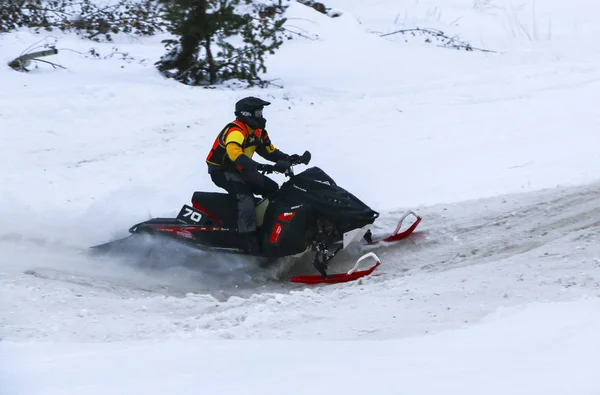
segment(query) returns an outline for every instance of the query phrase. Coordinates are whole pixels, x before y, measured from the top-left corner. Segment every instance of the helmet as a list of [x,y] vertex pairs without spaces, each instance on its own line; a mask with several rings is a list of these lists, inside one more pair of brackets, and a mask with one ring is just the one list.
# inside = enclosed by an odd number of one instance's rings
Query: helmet
[[266,120],[263,116],[263,108],[271,104],[271,103],[255,97],[250,96],[239,100],[235,105],[235,111],[234,113],[239,120],[245,123],[254,129],[260,128],[263,129],[266,125]]

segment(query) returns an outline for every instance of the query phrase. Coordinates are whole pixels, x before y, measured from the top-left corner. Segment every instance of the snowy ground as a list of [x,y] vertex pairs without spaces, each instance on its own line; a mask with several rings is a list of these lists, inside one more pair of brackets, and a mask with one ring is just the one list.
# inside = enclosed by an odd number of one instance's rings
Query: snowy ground
[[[84,392],[92,395],[110,393],[121,394],[211,393],[314,394],[410,393],[414,394],[445,393],[477,395],[484,389],[486,394],[597,394],[599,387],[595,362],[600,349],[597,340],[599,302],[590,300],[576,303],[563,303],[554,305],[534,304],[512,311],[499,312],[487,318],[480,325],[462,330],[423,337],[377,342],[359,340],[323,342],[313,340],[280,342],[275,340],[211,342],[195,339],[152,342],[144,341],[125,344],[10,344],[3,349],[8,356],[19,355],[11,370],[16,373],[11,379],[23,379],[22,393],[71,394]],[[15,393],[9,379],[6,393]],[[33,375],[35,382],[28,380]]]
[[[593,367],[598,351],[600,276],[600,134],[596,104],[600,99],[600,56],[592,37],[600,31],[595,22],[592,1],[563,2],[455,1],[375,1],[366,8],[360,0],[327,3],[345,14],[333,20],[295,4],[289,23],[317,40],[295,39],[269,60],[269,74],[285,87],[246,91],[208,90],[187,87],[159,78],[151,64],[162,52],[159,37],[104,45],[55,34],[59,47],[84,52],[93,47],[106,56],[116,47],[136,60],[93,59],[65,49],[52,59],[69,69],[56,71],[45,65],[25,75],[0,67],[0,82],[5,94],[0,97],[0,219],[0,394],[32,394],[297,393],[510,394],[597,394],[600,382]],[[195,267],[188,256],[156,268],[130,261],[88,257],[86,247],[123,235],[129,225],[151,216],[174,216],[195,190],[215,190],[205,171],[204,158],[216,134],[232,117],[232,102],[247,94],[257,94],[274,102],[268,109],[268,128],[276,145],[288,152],[312,151],[313,162],[383,215],[376,223],[378,234],[389,233],[404,210],[415,209],[425,218],[412,239],[374,250],[385,262],[372,276],[355,283],[312,288],[286,282],[287,273],[310,268],[303,262],[264,273],[242,258],[194,256],[207,265]],[[398,35],[382,38],[377,35],[408,27],[433,27],[461,35],[476,46],[500,51],[494,54],[443,49],[414,38],[405,43]],[[23,32],[0,36],[3,60],[8,61],[42,37]],[[352,261],[349,253],[335,265],[340,271]]]

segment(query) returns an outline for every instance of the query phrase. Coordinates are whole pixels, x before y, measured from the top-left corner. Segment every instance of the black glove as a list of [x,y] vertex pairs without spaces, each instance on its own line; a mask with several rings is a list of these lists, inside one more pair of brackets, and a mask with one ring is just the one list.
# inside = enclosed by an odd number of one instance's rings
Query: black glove
[[274,171],[279,173],[283,173],[288,170],[291,166],[291,164],[289,161],[285,160],[279,160],[272,166]]
[[289,157],[289,161],[293,164],[298,164],[302,163],[303,164],[307,164],[310,162],[311,158],[311,154],[309,151],[305,151],[303,155],[301,156],[297,154],[290,155]]
[[272,173],[274,170],[275,172],[274,166],[275,165],[265,164],[257,164],[256,170],[260,171],[264,171],[266,173]]

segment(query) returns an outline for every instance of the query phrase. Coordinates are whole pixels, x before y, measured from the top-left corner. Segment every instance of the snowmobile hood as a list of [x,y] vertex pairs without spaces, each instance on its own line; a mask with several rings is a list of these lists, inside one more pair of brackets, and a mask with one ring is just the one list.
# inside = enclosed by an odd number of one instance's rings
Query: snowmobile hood
[[337,225],[341,227],[341,231],[352,229],[373,223],[379,214],[355,196],[340,186],[328,175],[321,169],[317,167],[312,167],[294,176],[283,184],[278,195],[289,201],[300,204],[305,203],[310,205],[314,211],[328,218]]

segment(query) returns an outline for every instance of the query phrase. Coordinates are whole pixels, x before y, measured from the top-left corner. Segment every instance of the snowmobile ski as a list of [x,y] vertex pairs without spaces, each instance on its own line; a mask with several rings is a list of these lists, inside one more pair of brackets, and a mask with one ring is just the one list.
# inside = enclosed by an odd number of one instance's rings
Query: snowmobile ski
[[[289,281],[296,283],[312,284],[329,283],[339,283],[353,281],[371,274],[377,267],[381,265],[381,261],[372,251],[359,258],[353,268],[346,273],[334,274],[328,274],[327,276],[317,275],[301,275],[292,277]],[[368,258],[373,258],[377,263],[368,269],[359,271],[357,270],[361,262]]]
[[[414,231],[420,223],[422,221],[422,217],[415,212],[411,210],[409,210],[401,217],[394,232],[389,236],[385,238],[377,240],[373,240],[370,232],[364,237],[368,245],[374,245],[378,244],[382,242],[393,242],[401,240],[406,238],[410,236]],[[416,219],[405,231],[400,231],[402,226],[403,222],[409,215],[414,215]]]

